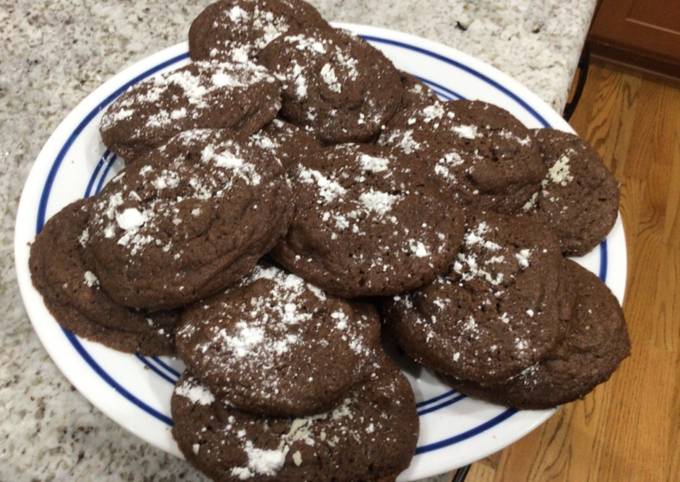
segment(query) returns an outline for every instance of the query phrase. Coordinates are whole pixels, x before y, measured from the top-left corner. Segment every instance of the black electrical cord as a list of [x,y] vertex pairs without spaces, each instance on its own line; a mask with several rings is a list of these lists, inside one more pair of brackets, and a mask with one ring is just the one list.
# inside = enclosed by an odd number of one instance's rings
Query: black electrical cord
[[457,469],[451,482],[462,482],[465,480],[468,473],[470,469],[470,465],[467,465]]
[[572,98],[565,107],[563,115],[565,120],[569,121],[573,114],[582,95],[586,82],[588,74],[590,61],[590,44],[586,41],[578,63],[579,76],[577,81],[577,85],[574,94]]

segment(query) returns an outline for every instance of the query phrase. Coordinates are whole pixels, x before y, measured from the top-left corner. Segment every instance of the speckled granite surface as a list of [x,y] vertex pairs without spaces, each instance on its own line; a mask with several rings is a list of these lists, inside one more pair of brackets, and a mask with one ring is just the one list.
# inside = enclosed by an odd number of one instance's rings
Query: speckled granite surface
[[[4,312],[0,324],[0,481],[198,481],[203,479],[183,462],[161,452],[125,432],[82,398],[57,370],[35,336],[23,308],[14,276],[13,243],[14,216],[23,182],[41,146],[66,113],[110,75],[146,55],[184,39],[190,21],[210,0],[188,0],[181,2],[119,0],[109,2],[90,0],[0,0],[0,39],[4,48],[0,60],[0,305]],[[568,88],[595,5],[595,0],[484,0],[455,2],[435,0],[313,0],[328,19],[379,25],[412,33],[445,43],[489,62],[518,79],[559,110],[564,106]]]

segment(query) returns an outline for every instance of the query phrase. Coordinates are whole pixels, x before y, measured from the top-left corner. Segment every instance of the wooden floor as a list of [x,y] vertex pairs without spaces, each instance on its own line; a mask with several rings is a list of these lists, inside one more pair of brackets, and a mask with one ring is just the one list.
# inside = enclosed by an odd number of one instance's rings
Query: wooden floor
[[680,481],[680,88],[601,64],[592,65],[583,96],[571,121],[574,128],[598,150],[621,184],[621,205],[629,253],[628,281],[624,306],[632,343],[632,355],[607,384],[599,387],[582,401],[567,405],[542,427],[503,451],[473,465],[465,482],[518,481],[610,482],[633,481]]

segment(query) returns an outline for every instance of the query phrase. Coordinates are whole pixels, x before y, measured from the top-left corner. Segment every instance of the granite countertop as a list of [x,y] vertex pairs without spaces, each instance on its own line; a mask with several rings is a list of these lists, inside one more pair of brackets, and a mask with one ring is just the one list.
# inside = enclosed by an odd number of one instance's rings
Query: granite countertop
[[[85,400],[58,371],[35,336],[23,308],[15,280],[13,250],[15,214],[21,189],[37,152],[64,116],[86,95],[114,73],[149,54],[184,39],[190,22],[210,0],[188,0],[181,2],[119,0],[112,2],[89,0],[0,0],[0,19],[3,53],[0,59],[0,304],[5,312],[0,325],[0,480],[25,481],[59,481],[82,480],[113,481],[196,481],[204,479],[182,461],[160,451],[124,431]],[[568,89],[597,0],[487,0],[448,2],[437,0],[314,0],[315,4],[328,19],[369,24],[405,31],[447,44],[487,61],[523,83],[558,110],[564,107]]]

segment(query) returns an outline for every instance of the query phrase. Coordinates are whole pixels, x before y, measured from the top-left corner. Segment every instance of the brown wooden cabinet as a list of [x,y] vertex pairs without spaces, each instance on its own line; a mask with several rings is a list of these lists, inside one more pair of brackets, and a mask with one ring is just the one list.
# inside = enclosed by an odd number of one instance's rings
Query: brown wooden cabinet
[[593,54],[631,65],[680,78],[680,0],[602,0],[598,7],[589,37]]

